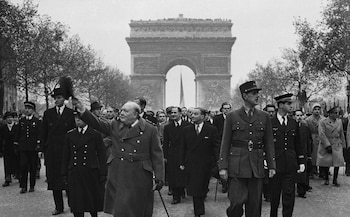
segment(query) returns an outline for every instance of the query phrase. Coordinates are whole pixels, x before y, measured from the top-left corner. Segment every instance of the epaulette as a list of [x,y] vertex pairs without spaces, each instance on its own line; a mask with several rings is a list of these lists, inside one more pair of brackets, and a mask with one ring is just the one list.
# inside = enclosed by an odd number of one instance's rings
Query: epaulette
[[76,130],[76,128],[74,128],[70,130],[66,133],[70,133]]

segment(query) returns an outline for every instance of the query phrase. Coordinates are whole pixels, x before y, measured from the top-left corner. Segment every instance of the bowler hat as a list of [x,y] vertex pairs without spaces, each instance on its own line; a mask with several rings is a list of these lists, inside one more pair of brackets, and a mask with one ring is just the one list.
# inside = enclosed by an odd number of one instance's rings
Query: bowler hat
[[58,96],[59,95],[63,96],[63,93],[61,88],[55,88],[53,91],[51,96],[54,97]]
[[36,108],[36,107],[35,103],[29,101],[25,101],[27,102],[24,102],[24,106],[27,107],[29,107],[35,110]]
[[278,96],[274,98],[278,104],[279,101],[280,102],[290,102],[294,101],[292,99],[293,94],[292,93],[289,93],[285,94]]
[[101,109],[103,107],[99,102],[95,101],[96,102],[91,103],[90,108],[91,111]]
[[239,87],[241,94],[245,93],[249,93],[249,92],[257,90],[258,91],[262,90],[260,89],[262,88],[258,88],[255,81],[249,81],[247,82],[246,82],[240,85]]

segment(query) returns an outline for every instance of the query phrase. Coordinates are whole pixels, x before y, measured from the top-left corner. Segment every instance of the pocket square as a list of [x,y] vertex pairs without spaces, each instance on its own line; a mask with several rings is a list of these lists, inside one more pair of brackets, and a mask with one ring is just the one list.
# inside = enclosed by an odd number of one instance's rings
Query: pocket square
[[209,137],[205,136],[204,139],[209,139]]

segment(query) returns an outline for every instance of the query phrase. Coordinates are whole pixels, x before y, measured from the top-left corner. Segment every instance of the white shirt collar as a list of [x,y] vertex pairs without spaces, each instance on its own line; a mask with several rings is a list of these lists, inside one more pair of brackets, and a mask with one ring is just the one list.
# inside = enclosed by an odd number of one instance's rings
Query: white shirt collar
[[132,125],[131,123],[131,127],[134,127],[139,121],[137,118],[136,120]]
[[[277,111],[277,118],[279,121],[282,126],[283,120],[283,115],[282,117]],[[285,123],[287,126],[288,120],[287,115],[284,116],[285,118]]]
[[88,127],[88,125],[86,125],[86,126],[82,128],[78,127],[78,131],[82,133],[82,134],[86,134],[85,133]]
[[60,107],[57,107],[56,105],[56,111],[59,109],[60,114],[62,114],[65,107],[65,105],[64,105]]
[[30,116],[26,116],[26,119],[31,120],[32,120],[33,116],[33,114]]
[[198,131],[201,132],[202,128],[203,128],[204,122],[199,123],[201,124],[195,124],[195,127],[198,127]]

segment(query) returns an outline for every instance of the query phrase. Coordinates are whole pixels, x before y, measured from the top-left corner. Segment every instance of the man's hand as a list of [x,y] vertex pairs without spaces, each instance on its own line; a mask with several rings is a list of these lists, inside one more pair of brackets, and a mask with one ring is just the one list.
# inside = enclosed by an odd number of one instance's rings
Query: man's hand
[[160,191],[162,188],[164,184],[163,181],[156,179],[155,178],[155,183],[153,187],[153,191],[158,190],[156,191]]
[[182,171],[183,169],[184,171],[185,167],[184,165],[180,165],[179,167]]
[[276,174],[276,170],[274,169],[269,169],[269,178],[271,178]]
[[299,170],[297,170],[297,173],[303,173],[305,170],[305,164],[300,164],[299,166]]
[[81,112],[81,114],[85,112],[86,109],[82,103],[83,102],[81,102],[76,98],[72,98],[72,104],[76,109],[80,114]]
[[226,180],[228,179],[228,174],[227,169],[221,169],[219,172],[220,178]]

